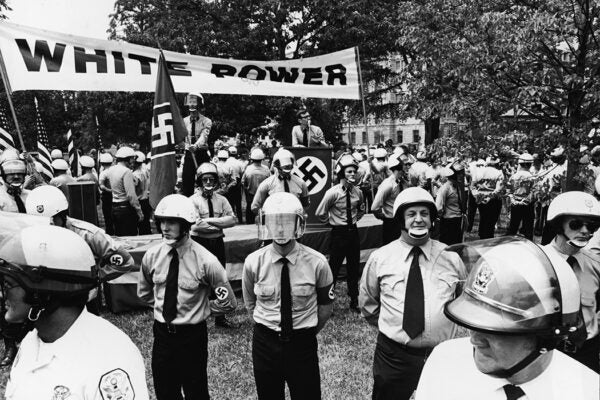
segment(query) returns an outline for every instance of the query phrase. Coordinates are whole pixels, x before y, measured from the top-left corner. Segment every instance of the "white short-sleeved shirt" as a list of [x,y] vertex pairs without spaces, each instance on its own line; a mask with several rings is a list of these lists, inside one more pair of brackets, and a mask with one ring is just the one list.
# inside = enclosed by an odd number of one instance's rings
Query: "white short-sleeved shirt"
[[112,399],[145,400],[149,399],[145,373],[144,361],[138,349],[128,336],[109,322],[88,312],[85,308],[66,333],[60,338],[52,343],[45,343],[38,336],[37,330],[28,333],[22,342],[10,373],[5,395],[7,400],[67,399],[72,400],[105,400]]
[[[502,386],[511,383],[505,379],[497,378],[481,373],[476,367],[473,357],[473,347],[468,337],[446,341],[438,345],[429,357],[422,372],[416,392],[416,400],[506,400],[506,395]],[[559,400],[566,399],[589,400],[596,400],[600,398],[599,386],[600,378],[598,374],[559,351],[554,349],[552,359],[547,369],[534,379],[519,386],[526,395],[519,400]]]

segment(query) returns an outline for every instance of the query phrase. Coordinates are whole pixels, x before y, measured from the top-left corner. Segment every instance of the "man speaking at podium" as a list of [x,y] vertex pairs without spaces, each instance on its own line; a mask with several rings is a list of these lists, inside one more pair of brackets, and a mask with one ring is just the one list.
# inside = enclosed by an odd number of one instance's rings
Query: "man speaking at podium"
[[309,147],[320,147],[327,146],[323,132],[319,127],[310,123],[311,119],[309,112],[305,109],[301,109],[296,113],[299,123],[299,125],[294,126],[292,130],[292,146],[294,147],[298,146]]

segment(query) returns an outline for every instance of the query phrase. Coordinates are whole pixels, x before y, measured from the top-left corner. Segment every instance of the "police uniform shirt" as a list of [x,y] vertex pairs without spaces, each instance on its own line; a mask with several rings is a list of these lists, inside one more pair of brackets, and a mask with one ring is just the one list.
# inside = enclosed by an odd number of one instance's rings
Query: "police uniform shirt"
[[[199,114],[198,118],[195,122],[195,133],[196,141],[192,144],[190,136],[186,139],[187,142],[196,146],[206,146],[209,134],[212,127],[212,120],[205,116]],[[184,124],[188,132],[188,134],[191,135],[192,127],[190,116],[188,116],[183,119],[184,120]]]
[[509,179],[509,189],[515,200],[516,201],[522,204],[530,204],[532,200],[530,196],[534,182],[533,175],[528,171],[523,170],[519,170],[512,175]]
[[[302,244],[296,243],[294,249],[287,255],[292,296],[293,329],[303,329],[317,326],[318,320],[318,306],[333,303],[333,276],[326,259],[322,254]],[[247,310],[252,313],[254,321],[276,331],[280,331],[281,285],[282,257],[270,244],[248,255],[244,264],[242,283],[243,297]]]
[[[252,202],[251,209],[253,212],[257,213],[268,196],[274,193],[281,192],[285,192],[285,185],[283,180],[275,172],[275,174],[264,180],[259,186]],[[306,182],[292,173],[289,180],[288,179],[289,192],[297,196],[302,201],[303,198],[308,199],[309,194]],[[308,204],[302,204],[307,208]]]
[[427,179],[427,175],[430,168],[428,164],[424,162],[420,161],[416,161],[409,169],[408,174],[408,179],[411,186],[424,187],[426,183]]
[[[581,292],[581,307],[586,327],[588,340],[595,337],[599,334],[599,317],[597,311],[597,295],[600,290],[600,257],[587,249],[582,249],[572,256],[577,260],[577,264],[573,269],[579,283]],[[566,261],[569,256],[559,251],[555,246],[554,241],[544,246],[547,249],[553,249]]]
[[134,183],[135,188],[135,192],[139,200],[144,200],[148,199],[149,195],[149,178],[148,174],[144,171],[140,167],[133,171]]
[[76,182],[76,179],[71,176],[67,174],[62,174],[60,175],[55,177],[50,180],[49,184],[54,186],[60,189],[68,200],[69,197],[68,192],[68,188],[67,186],[69,183]]
[[458,192],[457,189],[451,182],[447,181],[442,186],[439,191],[436,198],[436,206],[439,213],[442,218],[457,218],[462,216],[462,213],[458,196]]
[[[315,213],[318,218],[324,223],[328,222],[331,226],[339,226],[348,225],[347,216],[347,201],[346,199],[348,191],[346,187],[340,183],[327,190]],[[352,185],[350,191],[350,195],[352,219],[351,224],[355,224],[361,219],[365,212],[365,206],[362,192],[356,186]]]
[[384,218],[393,218],[393,207],[395,200],[398,195],[407,185],[404,181],[399,182],[393,174],[382,181],[375,195],[371,208],[372,212],[381,210]]
[[[241,181],[243,186],[251,195],[255,194],[261,182],[270,176],[270,172],[268,168],[263,165],[257,166],[253,163],[247,166],[242,176],[242,180]],[[247,199],[250,201],[252,199]]]
[[435,240],[429,240],[419,248],[423,251],[419,261],[423,282],[425,305],[425,324],[424,331],[412,340],[402,328],[406,284],[412,260],[410,253],[413,247],[400,238],[374,251],[369,258],[365,266],[360,285],[359,304],[363,315],[369,323],[378,327],[380,332],[394,341],[414,347],[431,347],[454,336],[457,326],[447,319],[443,312],[444,304],[453,298],[458,281],[466,279],[467,273],[457,254],[443,250],[447,245]]
[[112,190],[112,197],[113,203],[125,202],[127,201],[135,209],[138,214],[142,214],[137,195],[136,196],[133,174],[131,170],[123,165],[117,164],[106,171],[106,175],[110,183],[110,187]]
[[[486,375],[478,370],[473,358],[473,347],[469,337],[445,341],[436,346],[426,362],[420,378],[415,397],[418,400],[507,400],[503,386],[511,383],[507,380]],[[556,399],[599,400],[600,378],[595,372],[557,350],[553,350],[550,364],[541,374],[529,381],[518,385],[526,395],[518,400],[543,400]]]
[[241,163],[241,161],[233,157],[229,157],[225,162],[226,166],[227,164],[232,173],[232,179],[237,179],[237,180],[241,179],[241,177],[243,173],[243,166]]
[[104,169],[100,172],[99,177],[99,184],[101,192],[106,192],[110,193],[110,182],[108,178],[107,172],[109,171],[110,167],[105,169]]
[[490,166],[487,166],[478,171],[476,175],[473,178],[471,186],[474,197],[478,195],[492,198],[499,196],[499,192],[504,180],[504,175],[502,171]]
[[[231,206],[225,197],[217,193],[212,193],[211,201],[213,208],[213,217],[215,220],[210,224],[203,221],[197,221],[191,228],[191,235],[206,238],[218,238],[224,236],[223,229],[235,225],[235,216]],[[201,195],[203,190],[199,189],[190,197],[201,219],[211,218],[207,199]]]
[[75,179],[78,182],[93,182],[97,184],[100,183],[96,174],[92,172],[87,172],[87,173],[80,176]]
[[102,229],[88,222],[68,217],[67,216],[66,228],[76,233],[83,238],[90,248],[97,262],[100,266],[99,275],[102,279],[110,280],[132,271],[137,270],[133,257],[126,251],[122,245],[118,243]]
[[[224,314],[234,310],[237,304],[233,291],[228,281],[224,267],[220,264],[217,258],[206,249],[188,237],[182,240],[176,248],[178,253],[179,263],[177,302],[177,317],[172,321],[172,325],[197,324],[207,319],[211,313]],[[162,313],[168,271],[172,256],[170,252],[173,248],[164,242],[149,249],[143,256],[138,283],[138,296],[143,300],[154,306],[154,320],[165,323]],[[212,288],[215,292],[217,299],[208,301]]]
[[[17,204],[13,195],[9,194],[7,190],[7,184],[0,180],[0,211],[11,212],[18,213],[19,212]],[[19,196],[23,202],[24,205],[28,195],[30,191],[23,188]]]
[[146,381],[144,361],[137,347],[126,334],[106,320],[91,314],[84,308],[80,315],[64,335],[52,343],[45,343],[38,336],[37,330],[28,333],[22,342],[17,356],[12,367],[5,394],[7,400],[69,399],[78,400],[123,399],[148,400],[149,396]]

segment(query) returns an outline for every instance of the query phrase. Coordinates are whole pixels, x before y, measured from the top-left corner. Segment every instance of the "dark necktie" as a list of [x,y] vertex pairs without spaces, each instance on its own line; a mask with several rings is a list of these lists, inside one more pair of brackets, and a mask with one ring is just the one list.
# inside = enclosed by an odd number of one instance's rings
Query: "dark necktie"
[[26,208],[24,203],[23,202],[23,201],[18,193],[16,193],[15,192],[14,197],[18,210],[19,213],[26,213]]
[[525,396],[525,394],[523,390],[518,386],[512,385],[513,384],[508,384],[503,386],[504,391],[506,395],[506,399],[509,400],[516,400],[524,396]]
[[289,273],[288,261],[285,257],[281,259],[282,264],[281,277],[281,307],[280,311],[281,317],[281,321],[280,325],[281,329],[281,337],[285,339],[289,339],[293,330],[292,307],[292,300],[291,287]]
[[191,144],[195,144],[196,138],[196,122],[197,121],[193,120],[191,122]]
[[[569,341],[573,344],[578,348],[586,341],[587,337],[587,329],[585,323],[581,305],[578,315],[578,322],[576,331],[569,335]],[[575,269],[578,264],[577,260],[574,256],[569,256],[567,259],[567,263],[572,267],[570,268]]]
[[166,324],[171,323],[176,318],[177,312],[177,303],[178,281],[179,263],[178,254],[176,249],[172,249],[170,252],[172,258],[170,262],[166,281],[163,308],[162,314]]
[[347,186],[346,191],[346,215],[347,225],[352,225],[352,217],[351,198],[351,188]]
[[418,259],[422,252],[419,247],[413,247],[410,253],[413,256],[406,285],[405,301],[403,323],[403,328],[410,338],[413,339],[423,332],[425,323],[424,318],[424,295],[423,282]]
[[214,210],[212,200],[212,193],[205,193],[205,195],[204,197],[206,198],[209,210],[209,216],[210,218],[214,217]]
[[303,131],[303,145],[306,147],[308,147],[308,128],[304,128]]
[[288,193],[290,192],[289,188],[288,179],[287,177],[282,177],[284,176],[279,175],[279,179],[283,181],[284,185],[284,191]]

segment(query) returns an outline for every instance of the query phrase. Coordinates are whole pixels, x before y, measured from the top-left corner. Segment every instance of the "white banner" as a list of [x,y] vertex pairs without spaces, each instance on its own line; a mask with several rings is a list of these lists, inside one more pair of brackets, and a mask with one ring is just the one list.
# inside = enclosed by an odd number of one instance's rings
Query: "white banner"
[[[0,46],[12,90],[136,91],[153,92],[156,86],[157,61],[160,53],[157,49],[118,41],[100,40],[41,30],[2,21],[0,25]],[[248,61],[205,57],[164,51],[175,90],[180,93],[195,91],[205,93],[359,99],[359,84],[356,51],[352,48],[322,56],[282,61]]]

